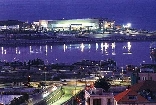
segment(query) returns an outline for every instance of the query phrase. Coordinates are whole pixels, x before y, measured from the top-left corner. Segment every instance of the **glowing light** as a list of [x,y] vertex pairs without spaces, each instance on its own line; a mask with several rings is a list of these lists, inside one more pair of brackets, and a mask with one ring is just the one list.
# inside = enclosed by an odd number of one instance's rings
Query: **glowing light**
[[2,53],[3,54],[1,55],[6,54],[6,50],[2,47],[1,46]]
[[4,50],[4,54],[6,54],[6,50]]
[[112,55],[116,55],[115,50],[114,52],[113,50]]
[[50,93],[46,91],[46,92],[43,93],[43,98],[48,96]]
[[116,42],[112,43],[112,49],[115,49],[115,43]]
[[52,91],[58,90],[57,89],[57,87],[55,86],[53,86]]
[[127,26],[128,27],[130,28],[131,27],[131,23],[128,23]]
[[30,54],[33,53],[32,48],[32,46],[29,46],[29,50]]
[[89,44],[88,46],[90,50],[91,46],[91,45]]
[[3,55],[3,52],[4,48],[2,47],[1,46],[2,53]]
[[127,25],[123,25],[124,28],[131,28],[132,24],[130,23],[125,24]]
[[83,52],[85,47],[83,43],[81,45],[80,44],[81,52]]
[[17,53],[17,46],[16,48],[16,55]]
[[40,46],[40,53],[42,50],[42,46]]
[[105,50],[105,54],[108,55],[108,51],[107,50],[109,46],[109,44],[107,43],[104,44]]
[[45,48],[46,56],[48,51],[48,46],[46,44]]
[[66,50],[66,45],[64,43],[64,53]]
[[104,49],[108,49],[109,45],[108,43],[105,43],[104,47],[106,48]]
[[127,42],[128,48],[129,51],[131,48],[131,43],[129,42]]
[[52,50],[52,45],[51,48]]
[[16,49],[16,54],[20,54],[21,53],[19,49],[18,48],[17,46]]
[[103,43],[101,43],[101,50],[103,54]]
[[96,52],[98,49],[98,43],[96,43]]

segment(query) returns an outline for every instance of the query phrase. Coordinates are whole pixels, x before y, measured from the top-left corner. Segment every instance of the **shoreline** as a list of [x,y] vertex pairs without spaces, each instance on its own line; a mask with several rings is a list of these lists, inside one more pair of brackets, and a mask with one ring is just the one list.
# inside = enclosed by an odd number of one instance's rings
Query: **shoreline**
[[143,37],[137,36],[116,36],[118,37],[113,37],[97,38],[91,38],[87,37],[81,38],[72,37],[74,38],[68,37],[64,38],[44,39],[0,39],[0,46],[20,46],[35,45],[46,45],[61,44],[66,44],[73,43],[71,44],[84,43],[88,43],[88,42],[92,43],[107,42],[129,42],[129,41],[133,42],[137,42],[152,41],[156,41],[156,36],[141,36]]

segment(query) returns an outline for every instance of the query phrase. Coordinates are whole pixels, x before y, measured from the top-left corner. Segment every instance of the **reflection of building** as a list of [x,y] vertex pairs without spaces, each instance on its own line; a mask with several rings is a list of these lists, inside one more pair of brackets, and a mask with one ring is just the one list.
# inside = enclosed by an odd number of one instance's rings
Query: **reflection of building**
[[131,50],[132,44],[131,46],[131,42],[127,42],[127,46],[123,46],[123,50],[127,50],[122,53],[124,54],[132,54]]
[[107,22],[106,20],[102,19],[92,19],[88,18],[86,19],[79,19],[63,20],[65,19],[61,20],[39,20],[39,25],[41,29],[44,29],[52,31],[52,30],[57,31],[73,31],[71,30],[84,31],[95,30],[95,31],[99,30],[103,30],[105,28],[113,28],[114,26],[114,22],[115,24],[114,20],[113,22],[111,21]]

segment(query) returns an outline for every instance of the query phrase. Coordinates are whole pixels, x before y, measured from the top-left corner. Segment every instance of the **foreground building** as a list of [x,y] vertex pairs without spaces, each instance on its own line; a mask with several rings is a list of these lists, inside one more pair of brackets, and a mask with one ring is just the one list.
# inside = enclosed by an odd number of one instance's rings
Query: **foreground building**
[[92,88],[85,90],[85,105],[114,105],[114,97],[113,93],[109,92],[103,92],[105,91],[101,88]]
[[148,80],[149,81],[144,81],[134,85],[122,92],[116,95],[115,98],[114,105],[156,105],[156,81],[152,81]]
[[105,92],[103,89],[99,88],[94,88],[96,87],[90,88],[86,88],[85,93],[85,105],[156,105],[156,81],[147,80],[139,83],[135,84],[130,87],[129,87],[124,91],[120,93],[116,94],[116,91],[115,93],[109,92]]

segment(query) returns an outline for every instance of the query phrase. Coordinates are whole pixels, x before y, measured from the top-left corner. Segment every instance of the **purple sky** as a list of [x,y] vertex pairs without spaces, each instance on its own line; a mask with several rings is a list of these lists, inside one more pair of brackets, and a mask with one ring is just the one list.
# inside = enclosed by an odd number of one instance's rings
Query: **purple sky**
[[133,26],[139,28],[149,29],[156,30],[156,0],[0,0],[0,20],[15,19],[25,21],[30,21],[30,22],[39,20],[40,19],[59,19],[66,18],[64,19],[81,18],[95,18],[102,17],[116,20],[117,23],[121,23],[132,22]]

